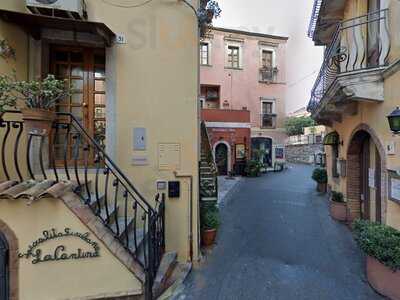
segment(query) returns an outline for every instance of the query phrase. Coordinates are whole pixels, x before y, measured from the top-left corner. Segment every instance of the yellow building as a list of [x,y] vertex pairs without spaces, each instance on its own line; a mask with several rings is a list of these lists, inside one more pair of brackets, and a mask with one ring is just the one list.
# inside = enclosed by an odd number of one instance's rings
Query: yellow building
[[199,245],[199,194],[198,179],[200,148],[198,96],[199,76],[198,20],[192,9],[198,7],[198,1],[164,0],[143,1],[91,0],[82,1],[74,0],[45,1],[3,0],[0,4],[0,42],[15,48],[15,59],[8,56],[0,45],[0,74],[11,74],[14,69],[19,80],[36,79],[51,74],[68,81],[75,92],[57,105],[58,119],[49,138],[26,130],[20,113],[5,113],[0,128],[1,145],[0,225],[0,299],[27,300],[82,299],[150,299],[153,282],[157,283],[156,272],[164,252],[176,252],[179,262],[197,260]]
[[329,126],[331,132],[325,139],[327,154],[327,169],[329,177],[329,184],[332,190],[342,192],[347,200],[348,214],[349,219],[363,218],[387,224],[400,230],[400,198],[399,194],[400,146],[399,136],[392,134],[387,117],[400,103],[400,38],[398,30],[400,17],[400,2],[393,0],[361,0],[333,1],[316,0],[309,33],[315,44],[326,47],[325,57],[321,70],[314,87],[308,109],[319,123]]

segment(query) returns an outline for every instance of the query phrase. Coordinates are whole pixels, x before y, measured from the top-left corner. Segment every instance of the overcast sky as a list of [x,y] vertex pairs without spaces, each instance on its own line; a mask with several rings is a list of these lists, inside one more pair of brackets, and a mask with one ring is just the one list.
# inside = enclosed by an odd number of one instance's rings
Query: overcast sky
[[217,26],[281,35],[289,36],[287,55],[287,70],[288,74],[287,79],[288,89],[286,111],[291,112],[308,104],[310,92],[322,62],[323,48],[314,46],[312,41],[307,36],[307,31],[314,0],[218,0],[222,10],[222,16],[213,23]]

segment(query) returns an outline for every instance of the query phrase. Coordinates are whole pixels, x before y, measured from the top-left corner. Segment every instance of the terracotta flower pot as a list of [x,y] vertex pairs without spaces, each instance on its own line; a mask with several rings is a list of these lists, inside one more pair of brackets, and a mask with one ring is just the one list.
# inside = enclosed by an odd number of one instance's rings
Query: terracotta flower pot
[[327,191],[327,183],[317,183],[317,191],[321,193],[326,193]]
[[393,272],[392,270],[381,263],[373,257],[367,256],[367,277],[370,284],[377,292],[393,300],[400,300],[400,271]]
[[53,122],[56,118],[56,112],[42,109],[34,109],[26,108],[21,110],[23,115],[24,125],[28,133],[35,132],[33,133],[44,135],[49,135],[51,131]]
[[336,202],[331,200],[330,203],[330,214],[332,218],[338,221],[343,222],[347,221],[347,204],[345,203]]
[[217,231],[216,229],[212,229],[210,230],[202,230],[201,239],[202,237],[202,245],[206,247],[210,246],[214,244],[216,237]]

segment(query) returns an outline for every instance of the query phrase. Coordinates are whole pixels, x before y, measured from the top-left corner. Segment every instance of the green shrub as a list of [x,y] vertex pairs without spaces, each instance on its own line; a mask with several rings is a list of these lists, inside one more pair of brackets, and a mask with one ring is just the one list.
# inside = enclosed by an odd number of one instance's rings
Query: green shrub
[[363,220],[358,220],[353,223],[354,236],[356,240],[363,252],[372,257],[373,257],[386,266],[392,269],[393,271],[400,270],[400,232],[391,227]]
[[343,194],[340,192],[332,191],[331,199],[333,202],[344,203],[345,203]]
[[219,214],[219,210],[217,205],[213,203],[211,204],[206,204],[202,205],[201,210],[201,217],[200,215],[201,221],[201,228],[204,230],[218,229],[219,225],[220,225]]
[[245,172],[247,175],[248,176],[253,177],[257,177],[261,175],[261,169],[263,166],[259,161],[255,160],[249,160],[246,165]]
[[328,179],[327,175],[327,171],[323,168],[315,168],[312,175],[312,179],[318,183],[327,183]]

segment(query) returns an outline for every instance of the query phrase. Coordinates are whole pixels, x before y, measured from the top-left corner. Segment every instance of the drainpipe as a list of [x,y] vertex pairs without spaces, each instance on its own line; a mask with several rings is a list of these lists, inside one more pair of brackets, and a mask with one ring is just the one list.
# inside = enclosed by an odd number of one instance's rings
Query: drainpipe
[[188,237],[189,243],[189,256],[191,263],[193,260],[193,175],[189,174],[180,174],[176,171],[174,171],[174,174],[176,178],[188,178],[190,181],[189,194],[190,192],[189,207],[189,233]]

